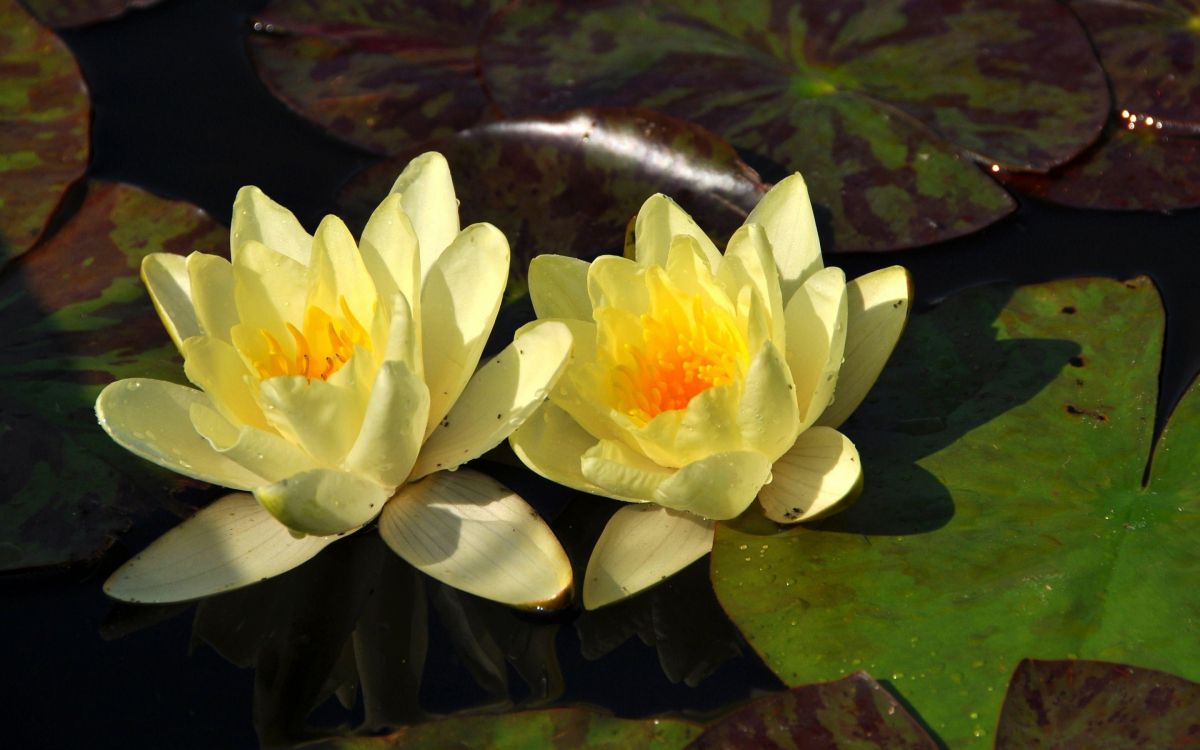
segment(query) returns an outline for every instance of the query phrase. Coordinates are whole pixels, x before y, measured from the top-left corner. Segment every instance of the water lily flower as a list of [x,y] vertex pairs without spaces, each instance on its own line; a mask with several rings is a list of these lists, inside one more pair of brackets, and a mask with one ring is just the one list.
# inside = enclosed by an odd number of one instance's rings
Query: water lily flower
[[117,599],[145,602],[181,601],[239,587],[286,571],[317,554],[324,546],[378,518],[380,535],[399,556],[447,584],[499,602],[543,607],[563,599],[572,585],[569,561],[550,529],[522,499],[482,473],[456,468],[500,443],[539,406],[563,368],[572,343],[567,325],[539,320],[518,331],[512,344],[475,370],[497,314],[508,274],[510,251],[503,233],[488,223],[460,228],[457,202],[447,162],[440,154],[428,153],[413,160],[369,219],[358,244],[339,218],[327,216],[311,237],[290,212],[253,187],[242,188],[234,202],[230,262],[212,255],[153,253],[142,264],[142,276],[165,327],[184,358],[184,373],[196,388],[143,378],[120,380],[104,388],[95,405],[99,422],[114,440],[135,454],[181,474],[245,492],[225,496],[168,533],[113,574],[105,589]]
[[758,204],[721,254],[697,224],[669,198],[657,194],[644,203],[634,224],[633,258],[603,256],[590,263],[551,254],[535,258],[528,273],[530,294],[538,319],[560,319],[572,328],[576,349],[549,399],[509,440],[516,453],[532,470],[563,485],[632,503],[613,514],[588,562],[583,589],[584,607],[597,608],[657,583],[712,550],[714,521],[739,516],[757,496],[766,515],[781,525],[812,520],[833,513],[856,495],[863,476],[855,445],[836,429],[862,401],[899,339],[909,308],[909,277],[902,267],[885,268],[847,283],[841,269],[824,267],[805,181],[797,173],[778,183]]

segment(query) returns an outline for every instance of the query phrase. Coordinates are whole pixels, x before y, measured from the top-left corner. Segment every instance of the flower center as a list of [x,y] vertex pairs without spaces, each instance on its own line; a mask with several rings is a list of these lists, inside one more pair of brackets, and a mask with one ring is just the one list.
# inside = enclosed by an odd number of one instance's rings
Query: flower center
[[741,378],[747,359],[747,347],[734,315],[722,306],[695,294],[687,294],[659,280],[650,284],[651,302],[649,311],[639,316],[641,338],[626,342],[621,360],[612,364],[613,382],[618,409],[639,421],[647,422],[664,411],[685,409],[694,396],[712,387],[727,384]]
[[368,333],[350,311],[344,298],[339,298],[340,318],[335,318],[317,306],[309,306],[304,315],[302,331],[288,322],[286,326],[294,342],[294,352],[289,351],[270,333],[264,329],[260,331],[267,344],[266,360],[255,363],[261,378],[301,375],[310,380],[316,378],[326,380],[348,362],[358,345],[371,351],[371,342]]

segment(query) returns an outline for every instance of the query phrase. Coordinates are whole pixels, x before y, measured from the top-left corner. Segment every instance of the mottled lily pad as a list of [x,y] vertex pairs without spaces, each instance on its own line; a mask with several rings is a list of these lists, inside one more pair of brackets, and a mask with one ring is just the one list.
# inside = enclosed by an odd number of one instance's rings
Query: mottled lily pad
[[23,0],[26,7],[44,23],[54,28],[64,28],[82,26],[119,17],[129,10],[135,8],[145,8],[156,4],[162,0]]
[[391,735],[375,738],[339,738],[305,746],[327,750],[384,750],[401,747],[407,750],[438,749],[452,747],[464,750],[522,750],[526,748],[567,748],[585,750],[624,750],[628,748],[645,748],[649,750],[676,750],[683,747],[700,732],[700,725],[677,719],[657,719],[633,720],[616,718],[594,710],[579,708],[557,708],[492,716],[458,716],[406,727]]
[[420,147],[368,169],[353,180],[341,196],[346,214],[361,226],[411,157],[428,148],[443,152],[450,164],[463,215],[495,224],[506,234],[515,255],[512,267],[516,288],[521,290],[529,259],[540,253],[566,254],[590,260],[603,251],[620,254],[627,225],[647,197],[658,191],[672,196],[718,239],[731,235],[767,189],[755,172],[744,164],[728,144],[700,127],[650,111],[625,109],[592,109],[483,125]]
[[761,698],[725,716],[710,726],[688,746],[688,750],[761,750],[801,748],[878,748],[890,750],[936,750],[937,746],[910,714],[869,675],[861,671],[840,680],[798,687],[786,692]]
[[15,0],[0,0],[0,268],[31,247],[39,238],[68,187],[83,175],[88,160],[90,111],[87,92],[77,64],[65,45],[52,33],[39,25]]
[[951,748],[987,747],[1009,676],[1022,657],[1108,659],[1200,678],[1200,643],[1184,634],[1200,617],[1200,593],[1193,580],[1200,563],[1200,462],[1200,387],[1194,386],[1178,405],[1157,447],[1147,487],[1141,483],[1151,449],[1164,317],[1157,291],[1147,278],[1122,283],[1093,277],[1018,288],[987,287],[958,294],[927,314],[917,315],[869,399],[844,428],[860,448],[867,482],[861,499],[843,514],[807,527],[782,529],[758,516],[718,526],[711,572],[719,601],[768,665],[791,686],[824,680],[861,668],[888,680]]
[[1047,661],[1025,660],[1020,663],[1009,686],[997,731],[996,750],[1048,750],[1067,747],[1173,749],[1195,748],[1200,742],[1200,685],[1160,671],[1095,661]]
[[1051,2],[1004,6],[969,0],[913,0],[851,5],[835,0],[799,4],[770,0],[742,3],[657,3],[622,1],[582,4],[525,3],[498,17],[485,36],[480,51],[485,83],[504,113],[515,115],[596,104],[649,106],[707,126],[740,148],[807,176],[819,216],[832,224],[832,245],[840,250],[878,250],[921,245],[971,232],[1011,212],[1014,203],[976,164],[1042,172],[1075,156],[1097,138],[1109,110],[1107,86],[1083,30],[1068,10]]
[[476,74],[477,40],[491,14],[507,3],[503,0],[418,0],[396,4],[351,0],[275,0],[259,15],[250,47],[256,68],[270,90],[296,111],[343,139],[381,153],[394,153],[428,138],[444,136],[481,122],[489,106]]
[[0,570],[36,567],[90,558],[109,546],[113,534],[127,527],[131,518],[161,504],[169,488],[183,486],[180,480],[132,456],[112,442],[97,425],[92,405],[101,388],[113,379],[135,375],[181,381],[182,365],[137,275],[141,258],[152,251],[226,253],[227,231],[194,206],[160,199],[133,187],[92,182],[80,210],[52,238],[11,265],[0,282],[0,380],[0,454],[5,457],[0,473]]

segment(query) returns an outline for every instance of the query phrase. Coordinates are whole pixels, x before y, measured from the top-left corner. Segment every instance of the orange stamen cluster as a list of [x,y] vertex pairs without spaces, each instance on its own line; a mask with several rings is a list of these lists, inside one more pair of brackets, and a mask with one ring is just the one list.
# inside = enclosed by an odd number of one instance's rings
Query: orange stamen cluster
[[334,318],[317,306],[310,306],[305,313],[302,330],[287,322],[286,326],[294,345],[286,348],[269,331],[260,330],[267,347],[266,361],[258,362],[257,368],[261,378],[301,375],[310,380],[314,378],[326,380],[340,369],[352,356],[357,345],[371,350],[370,336],[351,312],[344,298],[339,298],[340,319]]

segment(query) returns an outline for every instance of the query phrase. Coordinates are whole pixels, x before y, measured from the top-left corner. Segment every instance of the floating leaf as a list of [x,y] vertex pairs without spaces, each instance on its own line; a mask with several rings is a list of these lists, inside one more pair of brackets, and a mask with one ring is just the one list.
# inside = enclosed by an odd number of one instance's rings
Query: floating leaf
[[68,187],[83,175],[88,160],[90,111],[87,94],[78,66],[66,46],[52,33],[42,27],[14,0],[0,0],[0,268],[36,243]]
[[506,0],[417,0],[397,4],[333,0],[276,0],[260,15],[250,42],[254,62],[269,90],[295,110],[343,139],[382,153],[394,153],[430,137],[444,136],[481,122],[487,108],[487,100],[476,76],[477,39],[490,15]]
[[798,4],[765,0],[733,4],[653,3],[626,1],[580,4],[525,3],[498,17],[485,36],[480,51],[485,83],[503,111],[514,115],[606,103],[652,107],[705,125],[737,146],[806,175],[820,219],[831,220],[833,245],[839,250],[884,249],[922,245],[975,231],[1012,211],[1013,201],[970,160],[1025,170],[1045,170],[1076,155],[1097,137],[1110,106],[1105,82],[1084,32],[1069,11],[1051,2],[1003,6],[975,0],[899,0],[851,9],[836,0]]
[[556,253],[591,259],[603,251],[620,254],[627,224],[648,196],[658,191],[672,196],[716,237],[728,238],[766,191],[763,182],[737,156],[731,146],[702,128],[651,111],[601,108],[482,125],[376,165],[358,176],[341,196],[347,213],[361,224],[388,190],[407,161],[421,150],[441,150],[450,163],[463,215],[495,224],[506,234],[516,256],[512,264],[513,274],[523,280],[529,259],[540,253]]
[[305,746],[318,750],[384,750],[395,748],[414,750],[448,748],[499,750],[533,748],[567,748],[583,750],[623,750],[636,747],[651,750],[673,750],[683,747],[701,731],[699,725],[678,719],[659,719],[633,720],[615,718],[596,711],[580,708],[557,708],[490,716],[458,716],[406,727],[389,736],[374,738],[340,738]]
[[[753,647],[787,684],[806,684],[862,668],[889,680],[951,748],[986,747],[1008,678],[1021,657],[1117,660],[1200,678],[1200,644],[1183,634],[1200,618],[1200,593],[1192,583],[1200,558],[1195,541],[1200,525],[1200,387],[1194,386],[1177,408],[1157,449],[1148,487],[1141,483],[1151,444],[1164,318],[1158,294],[1147,278],[1122,283],[1103,279],[1076,279],[1014,289],[990,287],[961,293],[928,314],[916,316],[881,380],[846,428],[861,452],[867,482],[861,499],[844,513],[808,527],[781,529],[760,516],[718,526],[711,570],[718,598]],[[745,563],[748,546],[763,552]]]
[[24,4],[43,23],[54,28],[64,28],[82,26],[119,17],[132,8],[145,8],[156,4],[162,0],[24,0]]
[[1169,674],[1118,664],[1089,661],[1049,661],[1023,660],[1018,666],[1008,689],[997,732],[995,750],[1033,750],[1071,747],[1171,749],[1193,748],[1200,743],[1200,685]]
[[0,282],[0,315],[5,323],[0,336],[0,453],[6,457],[0,475],[0,570],[50,565],[94,556],[109,545],[113,534],[129,526],[131,517],[159,504],[168,487],[180,486],[175,478],[117,447],[98,426],[92,406],[101,388],[113,379],[135,375],[181,381],[182,366],[137,276],[141,258],[153,251],[222,253],[227,245],[227,231],[191,205],[164,200],[123,184],[91,183],[80,211],[43,245],[12,264]]
[[784,693],[761,698],[725,716],[710,726],[688,746],[688,750],[711,750],[818,748],[885,748],[889,750],[936,750],[937,746],[910,714],[869,675],[861,671],[839,680],[798,687]]

